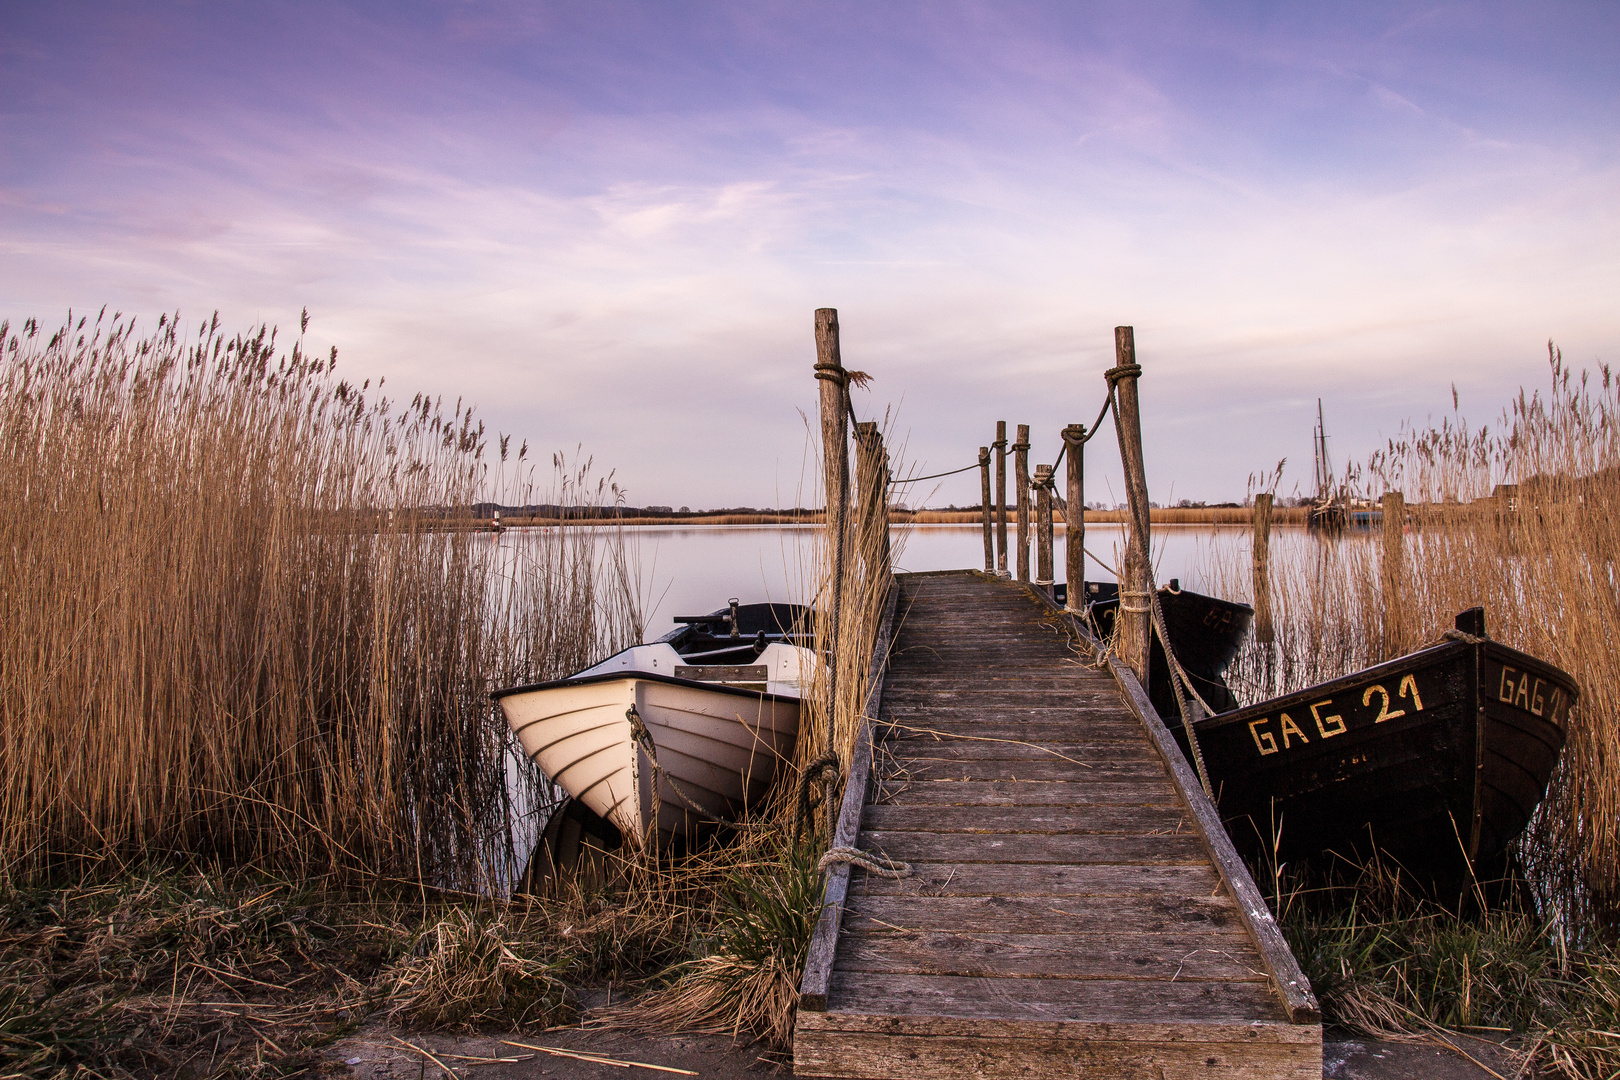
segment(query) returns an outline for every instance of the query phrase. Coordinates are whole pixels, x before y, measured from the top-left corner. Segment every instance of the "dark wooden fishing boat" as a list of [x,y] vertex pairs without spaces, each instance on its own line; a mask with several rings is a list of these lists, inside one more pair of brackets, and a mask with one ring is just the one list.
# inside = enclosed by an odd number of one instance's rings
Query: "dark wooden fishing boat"
[[[1239,703],[1224,680],[1224,674],[1251,625],[1254,610],[1249,605],[1213,598],[1180,587],[1178,579],[1174,579],[1157,591],[1171,645],[1195,688],[1212,710],[1218,712],[1236,708]],[[1103,641],[1111,638],[1119,603],[1117,583],[1085,582],[1086,609],[1093,628]],[[1155,708],[1164,718],[1179,715],[1162,647],[1156,635],[1152,639],[1148,693]],[[1065,601],[1061,590],[1057,602]]]
[[[1455,635],[1416,652],[1295,693],[1202,719],[1194,726],[1220,810],[1235,841],[1296,861],[1324,851],[1369,853],[1371,844],[1415,872],[1442,874],[1465,858],[1474,866],[1491,863],[1520,835],[1543,796],[1567,734],[1568,715],[1579,694],[1574,678],[1555,667],[1486,637],[1483,610],[1475,607],[1457,617]],[[1186,750],[1188,741],[1173,711],[1165,715]]]

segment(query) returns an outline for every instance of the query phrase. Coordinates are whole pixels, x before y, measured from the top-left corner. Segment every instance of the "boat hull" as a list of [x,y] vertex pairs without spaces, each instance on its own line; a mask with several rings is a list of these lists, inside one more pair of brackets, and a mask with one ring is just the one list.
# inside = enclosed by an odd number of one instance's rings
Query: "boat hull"
[[[652,842],[662,846],[701,834],[720,822],[733,820],[763,801],[781,763],[792,755],[799,719],[799,699],[672,678],[630,673],[589,677],[504,692],[497,698],[526,755],[570,795],[613,824],[637,847]],[[637,736],[631,711],[644,726],[651,745]]]
[[1368,853],[1373,846],[1413,870],[1447,871],[1465,860],[1476,866],[1500,856],[1525,827],[1544,794],[1567,734],[1568,714],[1579,693],[1573,678],[1558,669],[1494,641],[1450,641],[1303,691],[1201,720],[1194,726],[1223,818],[1234,839],[1291,861],[1327,851]]
[[[1238,703],[1223,678],[1252,624],[1253,610],[1249,605],[1223,600],[1176,587],[1163,587],[1157,591],[1167,630],[1179,661],[1200,696],[1216,713],[1237,707]],[[1085,582],[1086,605],[1094,628],[1103,641],[1112,637],[1119,604],[1117,583]],[[1151,639],[1148,696],[1161,716],[1179,715],[1162,645],[1156,634]]]

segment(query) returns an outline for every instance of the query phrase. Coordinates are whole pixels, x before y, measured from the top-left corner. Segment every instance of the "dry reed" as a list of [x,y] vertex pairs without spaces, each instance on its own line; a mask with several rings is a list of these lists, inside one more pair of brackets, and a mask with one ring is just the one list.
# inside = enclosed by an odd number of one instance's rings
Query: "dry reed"
[[[1250,701],[1298,688],[1419,648],[1451,625],[1456,612],[1483,604],[1492,636],[1559,666],[1578,679],[1582,698],[1571,716],[1569,738],[1546,799],[1518,848],[1546,911],[1571,935],[1612,934],[1620,917],[1620,656],[1620,586],[1614,567],[1620,548],[1620,391],[1608,368],[1575,374],[1549,345],[1550,387],[1518,393],[1495,428],[1473,428],[1457,413],[1422,430],[1408,424],[1364,469],[1370,497],[1401,490],[1407,502],[1403,561],[1386,567],[1377,537],[1357,536],[1273,547],[1271,589],[1277,639],[1274,645],[1249,641],[1233,668],[1235,688]],[[1247,545],[1217,546],[1206,569],[1211,592],[1245,599],[1251,594]]]
[[[483,535],[434,531],[484,497],[528,498],[533,484],[525,446],[512,455],[505,437],[494,447],[470,408],[415,396],[408,404],[385,397],[382,381],[352,384],[335,375],[336,356],[280,349],[268,328],[228,338],[214,319],[189,336],[168,316],[145,338],[119,314],[43,333],[36,322],[0,327],[0,498],[13,508],[0,525],[6,561],[0,607],[0,887],[64,870],[107,873],[165,853],[286,869],[493,887],[491,867],[512,861],[511,740],[485,696],[492,685],[560,675],[640,633],[624,546],[604,562],[597,535],[575,530],[507,551]],[[566,472],[558,499],[580,499],[585,473]]]

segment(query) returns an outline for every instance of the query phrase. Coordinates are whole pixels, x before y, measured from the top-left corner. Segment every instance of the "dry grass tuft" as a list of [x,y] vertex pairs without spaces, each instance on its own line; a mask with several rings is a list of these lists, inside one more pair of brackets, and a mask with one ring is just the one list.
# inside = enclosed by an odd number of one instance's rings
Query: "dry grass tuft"
[[577,1011],[571,992],[556,975],[556,962],[537,955],[543,948],[532,941],[522,925],[503,914],[490,915],[458,909],[426,931],[413,950],[384,975],[385,992],[392,1002],[388,1015],[422,1027],[468,1031],[496,1025],[513,1030],[572,1021]]
[[609,1022],[625,1028],[756,1037],[778,1050],[790,1048],[800,979],[809,940],[820,913],[821,876],[816,867],[822,845],[812,840],[795,844],[779,823],[746,828],[735,847],[712,853],[708,860],[672,873],[668,879],[673,886],[706,892],[706,917],[696,923],[695,956],[669,969],[662,977],[672,981],[608,1015]]

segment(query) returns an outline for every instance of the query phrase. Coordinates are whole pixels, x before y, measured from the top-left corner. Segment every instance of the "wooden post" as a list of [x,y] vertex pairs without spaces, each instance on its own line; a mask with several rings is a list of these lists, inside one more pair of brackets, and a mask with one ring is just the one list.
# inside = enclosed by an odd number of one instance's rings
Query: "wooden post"
[[1382,565],[1384,616],[1384,652],[1386,658],[1398,654],[1403,646],[1404,628],[1404,614],[1401,597],[1405,558],[1404,552],[1405,512],[1403,493],[1390,491],[1382,497],[1382,526],[1383,540]]
[[829,618],[830,632],[829,693],[825,751],[836,751],[839,651],[838,640],[842,614],[849,482],[847,446],[847,374],[842,366],[836,309],[824,308],[815,311],[817,358],[814,370],[820,385],[820,408],[826,500],[826,536],[832,552],[832,574]]
[[1062,430],[1067,460],[1067,479],[1064,518],[1066,529],[1066,610],[1077,613],[1084,610],[1084,449],[1086,430],[1082,424],[1070,424]]
[[986,573],[993,573],[995,560],[993,533],[992,502],[992,494],[990,474],[990,451],[988,447],[979,447],[979,462],[981,475],[983,535]]
[[1005,421],[997,421],[995,447],[996,467],[995,502],[996,520],[997,574],[1002,577],[1008,577],[1006,481],[1006,456],[1007,442]]
[[1269,534],[1274,496],[1269,493],[1255,495],[1253,512],[1252,561],[1254,604],[1254,632],[1256,643],[1269,644],[1274,641],[1274,634],[1269,583]]
[[870,578],[877,579],[887,576],[887,499],[883,444],[876,422],[863,422],[856,425],[856,489],[858,502],[857,547]]
[[1017,546],[1016,565],[1017,581],[1029,582],[1030,536],[1030,499],[1028,466],[1029,426],[1021,423],[1017,428],[1017,440],[1013,445],[1015,466]]
[[1048,596],[1052,595],[1054,579],[1053,550],[1053,467],[1049,465],[1037,465],[1035,470],[1037,551],[1035,585]]
[[882,575],[885,581],[892,577],[892,557],[890,537],[891,520],[890,507],[891,474],[888,453],[880,438],[878,502],[879,516],[879,553]]
[[1138,383],[1141,370],[1135,356],[1133,327],[1116,327],[1116,367],[1108,373],[1116,393],[1116,424],[1129,508],[1130,533],[1125,554],[1125,580],[1121,583],[1116,652],[1136,673],[1143,686],[1150,685],[1149,667],[1151,635],[1149,605],[1151,597],[1150,518],[1140,426]]

